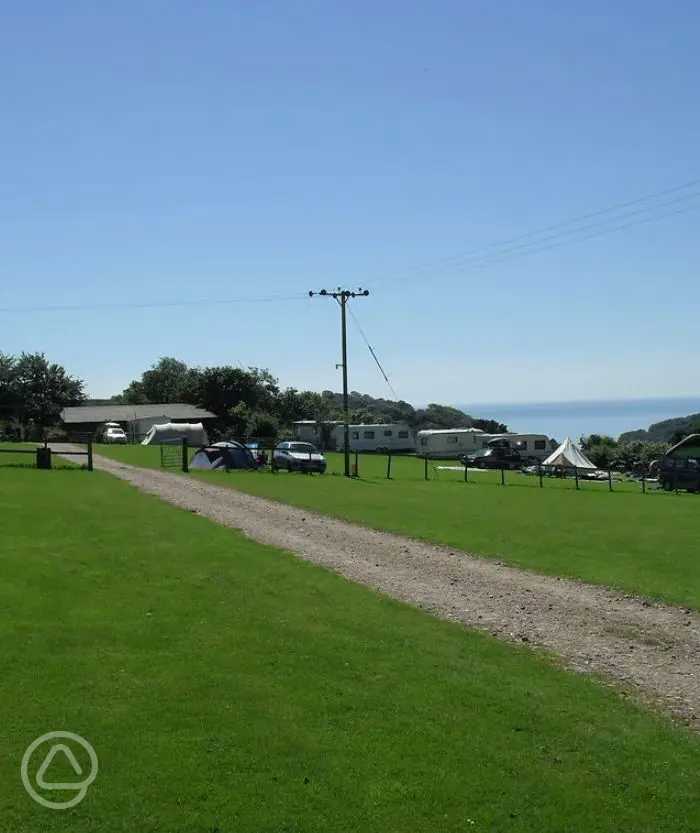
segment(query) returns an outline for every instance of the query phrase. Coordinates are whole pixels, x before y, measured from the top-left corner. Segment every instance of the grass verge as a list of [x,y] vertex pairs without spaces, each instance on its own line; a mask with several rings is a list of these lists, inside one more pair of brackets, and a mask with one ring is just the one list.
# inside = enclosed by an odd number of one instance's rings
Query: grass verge
[[[423,461],[412,458],[395,458],[392,467],[393,480],[386,480],[386,458],[364,454],[360,459],[360,479],[352,480],[333,475],[341,470],[341,455],[329,455],[329,473],[321,477],[269,472],[199,472],[192,475],[208,481],[374,527],[440,543],[483,556],[504,559],[511,564],[552,575],[560,575],[620,588],[628,592],[700,609],[700,562],[697,557],[697,543],[700,536],[700,496],[691,494],[641,493],[635,484],[616,484],[614,493],[607,492],[607,484],[582,483],[580,492],[575,490],[573,481],[546,480],[541,490],[536,479],[510,472],[506,474],[508,486],[500,486],[500,472],[470,473],[471,482],[465,484],[459,473],[429,468],[430,482],[423,481]],[[160,460],[158,448],[136,446],[98,450],[125,461],[157,468]]]
[[[429,617],[286,554],[256,544],[231,531],[158,501],[102,474],[0,470],[0,513],[3,519],[0,642],[2,648],[0,794],[4,829],[16,833],[166,832],[170,833],[407,831],[474,831],[691,833],[699,827],[700,744],[684,730],[644,712],[593,681],[558,670],[547,659]],[[101,771],[81,805],[60,813],[35,805],[22,788],[18,770],[23,751],[34,738],[54,728],[79,732],[95,746]]]

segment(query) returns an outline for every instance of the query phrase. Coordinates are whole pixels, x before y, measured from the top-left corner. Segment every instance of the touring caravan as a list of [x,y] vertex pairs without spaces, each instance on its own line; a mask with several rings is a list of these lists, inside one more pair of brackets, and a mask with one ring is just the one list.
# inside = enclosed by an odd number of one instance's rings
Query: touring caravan
[[455,458],[462,454],[475,452],[487,448],[494,442],[500,442],[518,451],[525,459],[544,460],[556,446],[545,434],[520,434],[516,433],[490,434],[476,428],[460,428],[456,429],[444,429],[424,430],[417,432],[416,453],[420,456],[435,458]]
[[[415,452],[415,435],[408,425],[403,423],[390,423],[386,424],[349,424],[349,442],[350,450],[359,452],[376,451]],[[334,433],[337,449],[342,450],[344,446],[344,427],[341,423],[335,426]]]
[[453,429],[427,429],[417,432],[415,450],[418,455],[434,458],[455,458],[461,454],[473,452],[487,446],[487,442],[491,435],[486,434],[483,430],[474,428],[457,428]]

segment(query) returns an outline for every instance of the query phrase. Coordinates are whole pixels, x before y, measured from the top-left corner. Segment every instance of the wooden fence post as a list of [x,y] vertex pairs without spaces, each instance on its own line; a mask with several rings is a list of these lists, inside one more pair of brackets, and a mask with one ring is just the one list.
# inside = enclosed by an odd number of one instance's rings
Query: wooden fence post
[[575,487],[577,491],[579,488],[579,483],[578,470],[577,466],[574,466],[575,482]]
[[428,482],[428,460],[427,453],[424,459],[424,480]]
[[387,470],[386,479],[391,479],[391,468],[392,458],[391,451],[389,451],[387,457]]
[[87,445],[87,465],[88,471],[93,471],[93,443],[92,438],[89,438]]
[[541,463],[538,464],[538,468],[539,484],[540,488],[543,488],[543,474],[542,467]]
[[187,474],[189,470],[188,449],[188,442],[186,437],[183,437],[182,442],[182,471]]

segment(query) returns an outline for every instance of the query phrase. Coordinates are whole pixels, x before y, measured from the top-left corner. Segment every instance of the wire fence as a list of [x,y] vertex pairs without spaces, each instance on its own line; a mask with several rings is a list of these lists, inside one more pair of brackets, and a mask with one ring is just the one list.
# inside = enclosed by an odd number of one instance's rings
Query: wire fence
[[[547,489],[557,488],[578,491],[645,493],[661,492],[700,492],[700,468],[696,461],[666,459],[653,471],[622,472],[611,468],[592,470],[569,466],[546,466],[542,463],[524,467],[499,465],[498,461],[466,466],[460,460],[439,458],[403,452],[363,452],[352,450],[350,454],[350,474],[353,479],[370,480],[441,482],[461,482],[469,486],[487,486]],[[343,451],[327,451],[322,454],[311,444],[301,440],[286,440],[281,443],[276,437],[243,436],[233,441],[246,447],[250,455],[245,466],[228,454],[219,468],[227,471],[238,470],[271,474],[304,472],[312,474],[323,473],[327,476],[342,476],[345,472]],[[165,469],[189,471],[190,462],[199,449],[177,438],[150,448],[160,456],[160,466]],[[294,463],[281,447],[292,442],[294,449]],[[73,442],[86,439],[73,435]]]
[[[611,469],[584,469],[573,466],[547,466],[542,463],[521,468],[490,464],[489,468],[465,465],[458,460],[440,459],[407,453],[350,451],[350,474],[353,479],[366,480],[441,482],[461,482],[470,486],[476,485],[546,489],[570,489],[576,491],[596,491],[637,493],[695,491],[700,492],[700,469],[695,481],[687,477],[687,464],[678,462],[671,463],[657,476],[644,473],[635,475]],[[324,473],[328,476],[342,476],[345,472],[343,451],[322,454],[323,465],[318,462],[319,454],[313,446],[302,441],[293,442],[295,461],[292,465],[275,438],[241,437],[235,441],[248,448],[255,465],[246,467],[246,471],[273,473]],[[188,471],[188,464],[195,450],[185,445],[180,446],[161,446],[161,465]],[[232,464],[227,470],[238,469],[238,465]]]

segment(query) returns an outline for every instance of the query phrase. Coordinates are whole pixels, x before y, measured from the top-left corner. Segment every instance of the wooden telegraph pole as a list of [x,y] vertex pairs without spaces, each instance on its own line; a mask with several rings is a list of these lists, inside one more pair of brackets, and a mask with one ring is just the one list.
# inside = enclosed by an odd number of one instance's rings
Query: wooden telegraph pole
[[335,298],[341,309],[341,334],[342,358],[343,396],[344,430],[344,473],[346,477],[350,477],[349,423],[348,390],[347,347],[346,306],[350,298],[365,297],[369,295],[369,291],[361,289],[354,291],[339,288],[335,290],[309,291],[309,297],[319,296]]

